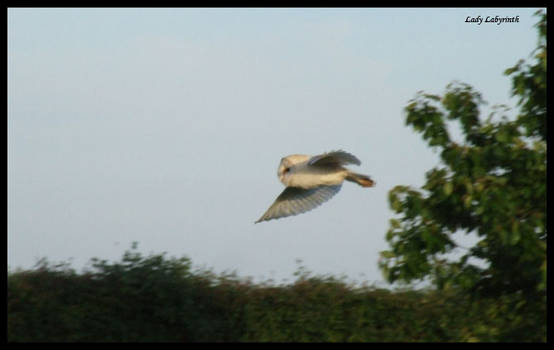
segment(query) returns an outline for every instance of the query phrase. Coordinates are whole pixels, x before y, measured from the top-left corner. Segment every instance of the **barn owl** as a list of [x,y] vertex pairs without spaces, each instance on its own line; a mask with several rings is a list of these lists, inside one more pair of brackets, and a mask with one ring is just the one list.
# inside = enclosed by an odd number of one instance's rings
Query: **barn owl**
[[344,180],[354,182],[363,187],[372,187],[376,184],[369,176],[356,173],[349,170],[343,165],[351,164],[360,165],[361,163],[355,156],[346,152],[339,150],[312,156],[297,154],[287,156],[281,159],[277,174],[279,179],[287,188],[279,195],[275,201],[256,223],[268,220],[300,214],[315,208],[338,193]]

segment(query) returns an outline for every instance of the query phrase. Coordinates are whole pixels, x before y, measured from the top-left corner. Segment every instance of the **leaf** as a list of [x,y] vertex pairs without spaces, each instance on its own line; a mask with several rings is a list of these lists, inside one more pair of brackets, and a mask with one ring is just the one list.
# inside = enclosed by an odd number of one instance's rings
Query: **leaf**
[[447,182],[444,186],[443,188],[445,195],[449,196],[452,192],[453,190],[453,186],[451,182]]
[[470,207],[472,202],[472,196],[468,194],[466,195],[464,195],[463,198],[464,206],[466,209]]
[[390,222],[390,226],[394,229],[396,229],[400,228],[400,222],[398,220],[394,219],[390,219],[389,222]]
[[503,143],[505,143],[509,141],[509,136],[506,131],[502,130],[500,130],[497,134],[496,132],[495,138],[498,142]]
[[423,96],[429,99],[431,99],[435,101],[440,101],[441,97],[437,95],[429,94],[424,94]]

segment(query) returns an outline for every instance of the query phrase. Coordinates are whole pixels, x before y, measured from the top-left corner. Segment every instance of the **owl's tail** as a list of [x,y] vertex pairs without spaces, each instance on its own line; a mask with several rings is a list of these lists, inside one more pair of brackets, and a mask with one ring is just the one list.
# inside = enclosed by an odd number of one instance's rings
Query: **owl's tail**
[[375,186],[375,183],[369,176],[352,172],[348,172],[348,173],[345,179],[348,181],[354,182],[363,187],[371,187]]

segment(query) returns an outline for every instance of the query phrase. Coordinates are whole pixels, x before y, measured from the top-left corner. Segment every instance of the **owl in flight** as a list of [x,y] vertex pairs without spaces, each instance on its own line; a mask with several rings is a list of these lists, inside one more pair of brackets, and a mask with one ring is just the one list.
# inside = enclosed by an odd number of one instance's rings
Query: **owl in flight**
[[363,187],[373,187],[376,183],[368,176],[353,172],[343,166],[350,164],[361,165],[361,163],[355,156],[346,152],[339,150],[312,156],[296,154],[282,158],[277,173],[280,180],[287,188],[279,195],[275,201],[256,223],[268,220],[300,214],[315,208],[335,195],[340,189],[344,180],[354,182]]

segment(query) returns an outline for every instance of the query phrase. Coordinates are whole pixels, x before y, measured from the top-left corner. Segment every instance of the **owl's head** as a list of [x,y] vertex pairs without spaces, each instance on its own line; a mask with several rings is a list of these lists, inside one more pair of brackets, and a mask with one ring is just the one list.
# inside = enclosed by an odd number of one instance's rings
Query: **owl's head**
[[286,185],[288,182],[287,180],[294,171],[294,166],[301,163],[306,162],[310,157],[306,155],[290,155],[282,158],[278,168],[278,172],[277,174],[280,181]]
[[293,164],[288,159],[288,157],[283,157],[285,158],[282,158],[278,168],[278,172],[277,173],[278,177],[281,182],[285,183],[285,177],[289,176],[290,175],[290,171]]

